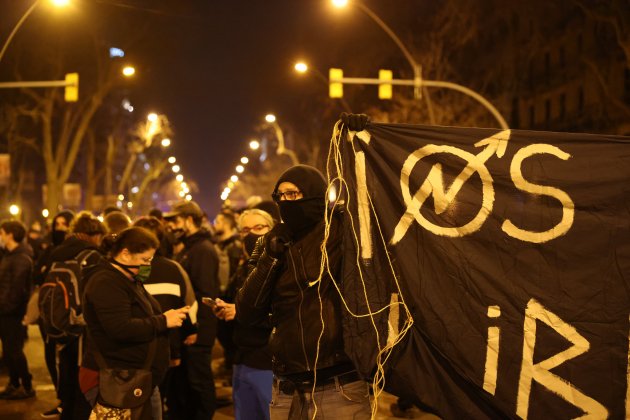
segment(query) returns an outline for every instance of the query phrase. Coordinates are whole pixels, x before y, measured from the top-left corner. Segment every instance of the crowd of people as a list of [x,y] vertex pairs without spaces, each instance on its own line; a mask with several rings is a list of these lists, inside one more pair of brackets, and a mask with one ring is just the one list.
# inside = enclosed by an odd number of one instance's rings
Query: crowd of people
[[16,220],[0,224],[0,239],[5,253],[0,263],[0,337],[11,380],[0,396],[4,399],[32,398],[35,394],[24,351],[24,324],[38,319],[26,310],[34,288],[40,287],[39,308],[43,309],[41,294],[62,262],[77,261],[80,268],[81,320],[79,333],[52,334],[47,313],[40,313],[39,324],[45,348],[46,364],[61,404],[41,416],[68,419],[128,418],[133,419],[212,419],[217,405],[211,350],[217,340],[224,349],[225,363],[219,374],[230,375],[236,419],[309,419],[313,416],[360,419],[372,417],[368,379],[360,377],[344,350],[341,298],[334,283],[341,283],[342,251],[342,221],[340,212],[333,210],[327,235],[328,270],[320,275],[321,247],[326,231],[326,180],[318,169],[299,164],[282,173],[272,192],[273,202],[261,202],[240,211],[224,210],[211,223],[195,201],[178,202],[165,214],[156,209],[134,221],[117,208],[107,209],[99,218],[88,212],[61,211],[51,219],[50,232],[36,242],[28,241],[25,227]]

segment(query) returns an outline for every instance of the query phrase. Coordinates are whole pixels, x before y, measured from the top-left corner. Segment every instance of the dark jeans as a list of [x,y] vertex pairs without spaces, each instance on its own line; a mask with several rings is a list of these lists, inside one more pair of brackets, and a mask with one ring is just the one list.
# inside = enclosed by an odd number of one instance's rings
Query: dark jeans
[[172,375],[166,397],[169,420],[186,420],[190,419],[199,420],[209,420],[213,417],[216,406],[216,398],[214,382],[211,366],[211,347],[193,345],[182,347],[182,365],[172,369]]
[[56,355],[56,343],[54,339],[48,336],[44,330],[41,320],[38,323],[40,332],[44,345],[44,355],[47,368],[51,378],[51,379],[56,391],[58,388],[58,377]]
[[23,351],[24,343],[24,333],[22,323],[21,325],[22,316],[16,315],[0,315],[0,340],[2,341],[3,359],[9,371],[10,382],[13,386],[18,387],[22,385],[27,389],[32,389],[32,377],[29,372],[27,360]]
[[69,339],[68,344],[58,344],[59,371],[58,394],[60,400],[62,409],[61,420],[88,420],[91,411],[91,407],[80,390],[78,375],[79,371],[78,361],[79,351],[79,338]]
[[226,321],[219,321],[218,324],[217,334],[217,338],[219,342],[224,350],[224,363],[227,370],[231,370],[234,363],[234,357],[237,350],[236,345],[233,340],[234,328],[235,323],[232,321],[224,322]]

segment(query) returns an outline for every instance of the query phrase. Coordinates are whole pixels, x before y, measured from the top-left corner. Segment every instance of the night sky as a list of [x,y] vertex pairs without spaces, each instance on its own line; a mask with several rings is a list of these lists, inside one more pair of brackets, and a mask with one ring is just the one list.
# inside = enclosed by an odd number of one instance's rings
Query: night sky
[[[140,117],[151,111],[165,114],[174,126],[173,153],[181,164],[185,176],[197,182],[200,190],[194,197],[210,215],[219,211],[221,185],[233,172],[239,158],[247,152],[247,144],[266,113],[274,112],[281,123],[284,114],[288,115],[294,103],[308,95],[327,96],[327,88],[321,81],[316,89],[295,73],[292,67],[297,58],[304,59],[327,75],[328,67],[348,67],[353,59],[367,53],[370,42],[391,42],[375,23],[357,9],[348,9],[341,12],[331,7],[328,0],[254,0],[100,1],[74,0],[71,16],[54,16],[55,22],[49,24],[46,30],[65,23],[61,19],[68,19],[66,28],[91,24],[90,20],[107,18],[101,37],[113,46],[124,47],[127,60],[136,66],[137,72],[129,97]],[[1,0],[0,31],[3,40],[31,2],[12,0]],[[44,17],[45,10],[37,10],[19,31],[33,34],[37,29],[31,27]],[[396,11],[368,3],[382,18],[395,27]],[[1,65],[10,65],[12,57],[11,46]],[[25,48],[19,33],[14,42],[16,48]],[[391,43],[392,55],[400,55],[395,46]]]

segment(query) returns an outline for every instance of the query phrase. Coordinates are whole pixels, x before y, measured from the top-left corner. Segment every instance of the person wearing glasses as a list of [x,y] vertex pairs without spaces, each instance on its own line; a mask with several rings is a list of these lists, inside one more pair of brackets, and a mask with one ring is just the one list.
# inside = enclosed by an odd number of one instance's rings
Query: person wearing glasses
[[[268,316],[251,325],[243,324],[235,320],[234,324],[233,339],[236,345],[232,381],[235,418],[239,420],[256,419],[269,419],[269,405],[271,401],[271,395],[273,376],[271,368],[271,355],[268,345],[271,326]],[[244,283],[250,269],[247,264],[256,244],[275,225],[272,216],[266,212],[258,209],[250,209],[245,211],[239,216],[238,226],[244,253],[228,290],[228,296],[232,299]],[[235,304],[225,302],[218,298],[215,313],[221,320],[228,321],[233,320],[235,316]]]
[[342,280],[342,221],[340,212],[333,213],[326,248],[330,267],[320,276],[322,256],[321,246],[325,232],[325,214],[327,203],[327,183],[321,172],[311,166],[297,165],[284,172],[276,183],[272,196],[278,206],[282,221],[257,242],[250,261],[253,268],[236,297],[236,318],[240,323],[254,325],[271,316],[272,333],[269,344],[273,359],[274,378],[270,408],[270,419],[294,419],[312,418],[317,408],[317,418],[354,419],[369,419],[371,415],[368,386],[360,377],[344,349],[342,326],[342,304],[337,288]]
[[[168,329],[180,327],[189,310],[188,306],[163,312],[159,304],[144,288],[144,283],[150,277],[153,257],[160,243],[152,232],[142,227],[132,227],[119,232],[110,250],[109,259],[101,262],[93,272],[84,292],[84,314],[88,332],[87,346],[81,369],[82,386],[94,404],[91,418],[102,419],[109,418],[162,419],[161,400],[158,388],[169,366],[169,346]],[[133,409],[110,407],[100,396],[98,370],[104,368],[103,360],[107,368],[142,369],[148,362],[150,367],[153,393],[144,405]],[[92,386],[87,383],[93,381]]]

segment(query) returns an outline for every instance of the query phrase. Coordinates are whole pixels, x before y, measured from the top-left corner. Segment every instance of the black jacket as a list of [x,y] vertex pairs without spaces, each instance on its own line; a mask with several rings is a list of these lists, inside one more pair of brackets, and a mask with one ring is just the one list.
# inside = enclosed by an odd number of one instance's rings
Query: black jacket
[[107,363],[107,367],[114,368],[137,369],[143,366],[147,357],[150,343],[156,339],[156,352],[151,367],[153,375],[153,385],[157,386],[161,381],[169,365],[169,349],[166,320],[157,301],[151,297],[140,282],[130,279],[106,261],[101,261],[91,276],[84,293],[84,315],[89,331],[83,366],[93,370],[100,369],[94,357],[94,346],[98,349]]
[[178,255],[177,260],[188,274],[197,300],[198,306],[197,340],[196,345],[210,347],[214,345],[217,328],[217,319],[213,314],[211,308],[202,303],[202,297],[208,297],[215,298],[219,296],[218,257],[209,233],[203,229],[184,239],[185,249]]
[[[320,246],[324,236],[324,222],[319,223],[287,250],[281,259],[276,260],[262,250],[263,240],[258,242],[251,261],[257,264],[237,294],[236,303],[236,317],[239,322],[252,325],[265,319],[271,311],[273,331],[269,344],[273,355],[273,372],[279,376],[302,374],[306,377],[315,370],[351,365],[344,349],[342,326],[342,304],[333,279],[339,281],[341,277],[342,238],[341,219],[336,213],[331,227],[327,248],[331,276],[325,271],[320,283],[315,282],[319,276],[321,256]],[[318,362],[315,367],[320,333]],[[324,321],[323,332],[321,317]]]
[[[187,305],[191,306],[190,312],[195,311],[193,319],[196,321],[197,306],[195,305],[195,298],[190,281],[187,274],[177,262],[156,254],[151,263],[151,274],[144,284],[145,289],[150,293],[159,304],[163,312],[172,309],[177,309]],[[181,357],[180,353],[181,343],[183,338],[179,328],[173,328],[169,330],[169,338],[171,359],[177,359]]]
[[[234,323],[233,340],[237,347],[237,349],[234,359],[234,364],[242,364],[254,368],[264,370],[270,370],[272,367],[272,356],[269,347],[269,338],[272,330],[269,316],[258,321],[255,325],[244,324],[235,319]],[[247,277],[248,271],[248,264],[244,261],[237,268],[233,281],[233,285],[237,291],[242,287]]]
[[9,315],[23,317],[26,310],[26,305],[30,296],[33,264],[31,257],[31,251],[30,247],[24,244],[20,244],[17,248],[5,254],[0,262],[0,315]]

